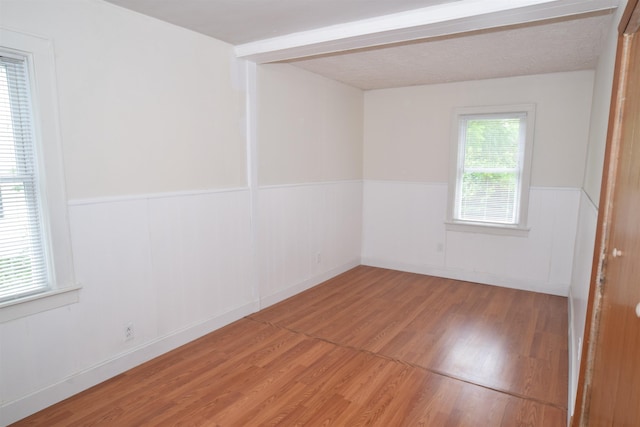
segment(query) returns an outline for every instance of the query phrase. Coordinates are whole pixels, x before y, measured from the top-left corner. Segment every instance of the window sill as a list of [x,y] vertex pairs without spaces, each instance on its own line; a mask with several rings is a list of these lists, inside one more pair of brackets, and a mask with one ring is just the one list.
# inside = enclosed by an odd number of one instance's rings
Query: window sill
[[79,291],[82,287],[77,285],[46,292],[2,303],[0,303],[0,323],[2,323],[38,313],[79,302]]
[[445,222],[446,230],[449,231],[486,234],[519,237],[527,237],[531,228],[525,227],[512,226],[506,225],[492,224],[465,222],[449,221]]

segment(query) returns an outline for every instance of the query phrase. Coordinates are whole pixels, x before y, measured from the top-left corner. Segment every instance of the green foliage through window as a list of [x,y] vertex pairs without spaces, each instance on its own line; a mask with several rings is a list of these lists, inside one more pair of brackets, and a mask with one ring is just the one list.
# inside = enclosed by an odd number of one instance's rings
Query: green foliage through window
[[484,118],[480,116],[465,117],[459,122],[463,146],[460,147],[464,155],[459,164],[460,176],[458,202],[458,219],[469,221],[511,224],[517,223],[517,207],[519,195],[519,184],[521,167],[522,149],[521,137],[524,124],[523,118],[512,114],[502,117],[488,116]]

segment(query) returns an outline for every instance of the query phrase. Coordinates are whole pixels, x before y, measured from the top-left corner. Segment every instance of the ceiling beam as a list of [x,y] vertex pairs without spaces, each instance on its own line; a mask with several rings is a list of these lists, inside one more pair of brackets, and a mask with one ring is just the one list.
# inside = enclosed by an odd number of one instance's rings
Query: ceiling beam
[[620,0],[460,0],[424,8],[305,31],[243,44],[235,47],[236,56],[259,63],[280,61],[370,47],[463,33],[474,31],[521,24],[600,11],[614,10],[618,5]]

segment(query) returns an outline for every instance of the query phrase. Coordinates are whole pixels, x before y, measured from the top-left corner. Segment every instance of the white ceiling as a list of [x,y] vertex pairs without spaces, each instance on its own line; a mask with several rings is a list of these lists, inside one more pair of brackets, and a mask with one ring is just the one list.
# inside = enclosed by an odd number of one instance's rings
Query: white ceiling
[[208,35],[233,45],[237,45],[292,33],[384,15],[457,1],[455,0],[106,0],[112,3]]
[[477,32],[473,34],[444,37],[423,42],[406,43],[392,46],[328,55],[310,59],[292,60],[291,64],[362,89],[369,89],[449,82],[589,69],[595,68],[604,38],[611,23],[611,14],[565,21],[523,26],[515,28]]
[[[210,36],[236,46],[236,52],[247,49],[259,55],[237,54],[263,63],[279,60],[363,89],[373,89],[543,73],[594,69],[612,19],[612,12],[619,0],[260,0],[106,0],[113,3]],[[389,22],[421,19],[425,17],[424,22],[414,22],[398,36],[390,29]],[[347,37],[352,28],[363,28],[362,24],[386,29],[375,34],[363,33]],[[482,6],[507,7],[499,12],[482,14]],[[328,33],[332,34],[329,42],[315,43]],[[444,16],[437,22],[428,22],[435,16]],[[518,1],[528,7],[513,8]],[[313,40],[293,47],[299,40]]]

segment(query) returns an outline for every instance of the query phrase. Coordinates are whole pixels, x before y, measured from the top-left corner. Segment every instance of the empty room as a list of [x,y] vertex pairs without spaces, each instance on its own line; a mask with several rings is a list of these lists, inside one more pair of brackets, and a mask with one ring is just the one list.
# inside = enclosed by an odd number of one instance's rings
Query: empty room
[[622,286],[640,275],[639,229],[632,213],[639,208],[638,101],[636,32],[640,18],[636,0],[0,0],[0,425],[177,425],[498,426],[633,425],[638,419],[640,372],[631,366],[639,347],[640,287]]

